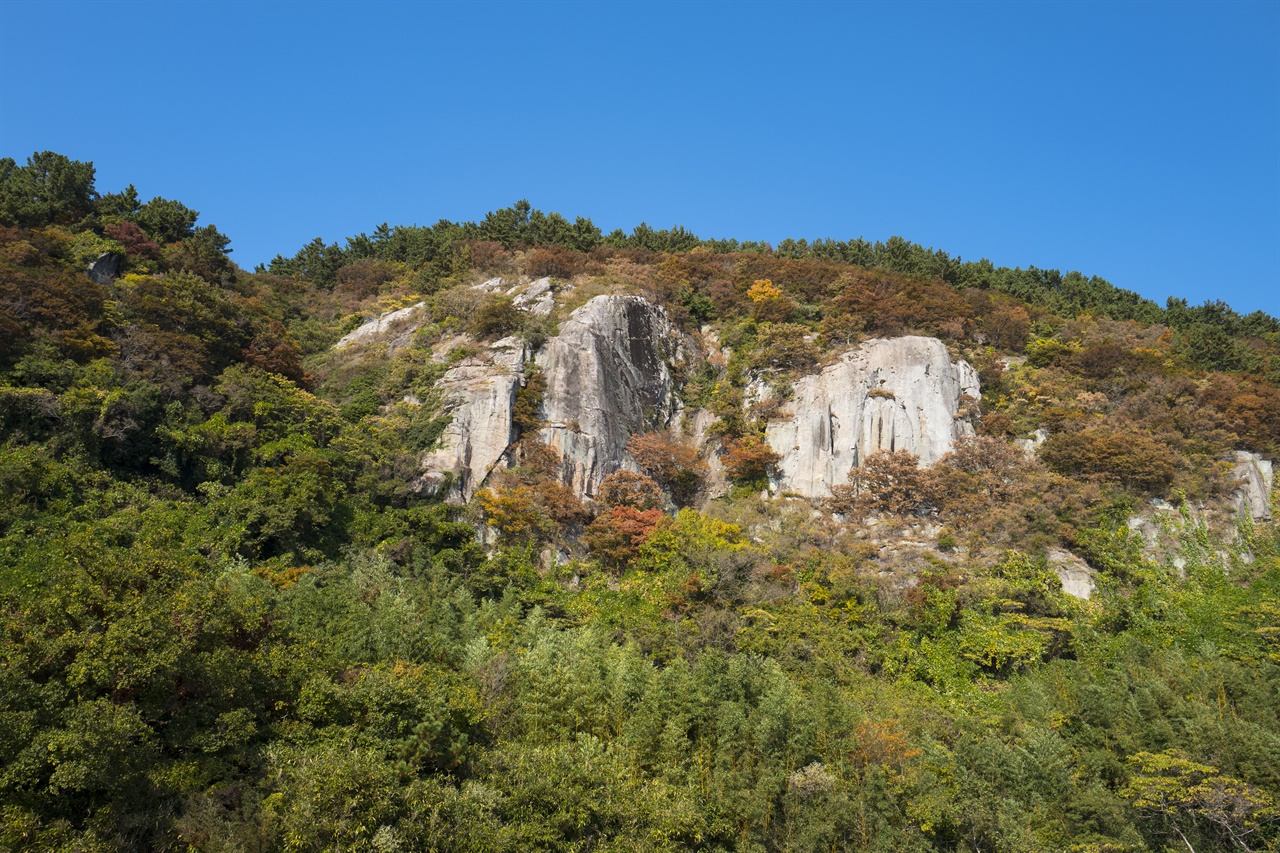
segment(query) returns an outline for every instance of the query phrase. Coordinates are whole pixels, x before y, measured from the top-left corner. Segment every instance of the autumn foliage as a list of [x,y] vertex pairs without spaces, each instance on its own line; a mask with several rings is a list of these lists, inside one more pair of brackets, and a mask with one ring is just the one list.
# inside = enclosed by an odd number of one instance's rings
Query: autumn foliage
[[614,506],[596,518],[585,530],[583,540],[594,555],[608,568],[614,571],[622,571],[636,556],[641,548],[665,514],[659,509],[642,510],[630,506]]
[[687,506],[694,500],[708,471],[707,465],[699,456],[695,449],[672,440],[667,434],[660,432],[649,432],[632,436],[628,442],[627,449],[643,472],[671,494],[673,501],[680,506]]
[[741,484],[759,484],[768,477],[774,466],[782,457],[766,442],[753,434],[739,439],[725,438],[722,459],[726,474],[730,479]]

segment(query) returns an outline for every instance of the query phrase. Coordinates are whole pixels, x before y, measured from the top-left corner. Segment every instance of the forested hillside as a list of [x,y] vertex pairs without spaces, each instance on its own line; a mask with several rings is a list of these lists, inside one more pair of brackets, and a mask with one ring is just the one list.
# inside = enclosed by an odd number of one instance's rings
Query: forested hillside
[[[906,241],[786,240],[774,247],[641,227],[612,233],[519,203],[476,222],[377,228],[336,245],[317,240],[250,273],[231,262],[231,240],[180,201],[96,190],[92,165],[47,152],[0,163],[0,848],[18,851],[202,850],[553,851],[1265,851],[1280,843],[1280,543],[1273,494],[1242,500],[1240,470],[1280,455],[1280,322],[1261,312],[1242,317],[1222,303],[1157,305],[1096,277],[962,260]],[[441,378],[506,339],[535,353],[593,296],[630,293],[660,307],[691,353],[670,371],[683,406],[708,412],[705,444],[678,429],[635,433],[626,444],[636,469],[615,471],[589,497],[563,483],[544,442],[546,378],[530,359],[515,394],[512,447],[466,505],[423,478],[423,461],[451,425]],[[981,377],[981,397],[962,398],[967,434],[929,468],[905,452],[873,454],[826,498],[781,491],[767,429],[789,408],[796,383],[871,338],[934,337]],[[418,305],[415,323],[338,342],[371,319]],[[533,313],[505,288],[546,278],[547,310]],[[1065,591],[1067,573],[1088,578],[1089,597]]]

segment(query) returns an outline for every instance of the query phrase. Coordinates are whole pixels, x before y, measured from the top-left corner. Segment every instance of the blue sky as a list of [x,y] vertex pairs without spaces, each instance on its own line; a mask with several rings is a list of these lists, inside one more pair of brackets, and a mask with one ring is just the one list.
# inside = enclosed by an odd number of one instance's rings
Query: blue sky
[[523,197],[545,210],[592,217],[602,228],[682,225],[703,236],[776,241],[788,236],[883,239],[895,234],[969,259],[1083,271],[1154,298],[1224,299],[1240,310],[1280,314],[1280,3],[466,3],[84,3],[0,2],[0,154],[20,159],[45,148],[96,163],[100,192],[134,183],[142,195],[178,198],[232,237],[233,259],[248,268],[319,236],[335,241],[378,225],[474,219]]

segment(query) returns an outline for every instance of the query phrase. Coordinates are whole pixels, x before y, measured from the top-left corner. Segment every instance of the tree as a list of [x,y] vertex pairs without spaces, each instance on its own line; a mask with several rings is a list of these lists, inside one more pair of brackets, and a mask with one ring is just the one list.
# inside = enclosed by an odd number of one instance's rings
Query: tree
[[794,301],[785,295],[781,289],[768,279],[762,279],[754,282],[748,290],[748,297],[752,303],[752,315],[759,321],[769,321],[776,322],[784,320],[796,307]]
[[643,510],[628,506],[614,506],[607,512],[596,518],[586,529],[583,540],[594,555],[598,557],[607,568],[616,571],[624,569],[638,554],[664,515],[660,509]]
[[165,199],[158,196],[142,206],[134,216],[134,220],[151,237],[162,243],[173,243],[181,241],[192,234],[199,214],[177,201]]
[[773,467],[782,458],[765,441],[756,436],[752,435],[739,439],[725,439],[722,458],[727,476],[739,484],[762,487]]
[[232,262],[226,257],[232,250],[227,247],[230,242],[229,238],[219,232],[213,224],[195,231],[176,245],[167,249],[164,256],[166,266],[171,269],[191,272],[210,282],[217,282],[232,269]]
[[906,450],[892,452],[882,451],[872,454],[849,473],[849,484],[832,487],[832,497],[825,503],[829,511],[843,514],[864,515],[874,512],[901,515],[920,511],[928,505],[923,492],[918,458]]
[[1195,852],[1187,835],[1192,826],[1203,826],[1219,840],[1226,840],[1243,851],[1252,851],[1249,843],[1255,836],[1264,837],[1280,822],[1280,809],[1266,792],[1240,780],[1224,776],[1214,767],[1192,761],[1180,750],[1170,749],[1158,754],[1139,752],[1129,758],[1129,765],[1135,772],[1120,795],[1139,810],[1158,818],[1180,838],[1190,851]]
[[670,493],[674,502],[681,506],[687,506],[693,501],[708,471],[707,465],[699,456],[695,449],[672,440],[664,433],[655,431],[631,436],[626,447],[642,471]]
[[75,161],[51,151],[32,153],[25,167],[19,167],[12,158],[0,158],[0,224],[36,228],[54,224],[67,224],[77,221],[91,211],[96,194],[94,190],[95,170],[92,162]]
[[662,497],[659,485],[650,477],[623,469],[608,475],[602,483],[598,495],[598,501],[609,507],[626,506],[641,510],[646,510],[661,507]]
[[492,489],[483,489],[476,493],[475,499],[484,512],[489,524],[498,529],[504,540],[508,542],[525,542],[542,538],[553,530],[554,522],[545,514],[534,488],[521,484],[510,487],[496,487]]

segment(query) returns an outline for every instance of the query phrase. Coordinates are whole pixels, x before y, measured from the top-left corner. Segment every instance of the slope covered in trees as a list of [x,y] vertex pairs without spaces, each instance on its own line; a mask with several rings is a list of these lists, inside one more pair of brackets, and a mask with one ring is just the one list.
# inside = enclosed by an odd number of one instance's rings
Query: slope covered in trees
[[[1263,313],[1241,317],[1223,305],[1153,304],[1093,277],[958,261],[904,241],[741,244],[646,228],[612,234],[519,204],[473,223],[379,229],[335,246],[318,241],[251,274],[230,262],[227,238],[180,202],[96,191],[92,166],[45,152],[23,166],[0,160],[0,588],[0,844],[11,850],[708,850],[1130,851],[1264,849],[1280,840],[1280,544],[1275,524],[1229,513],[1233,452],[1280,453],[1280,325]],[[707,462],[672,435],[636,434],[628,446],[642,471],[613,476],[589,503],[557,485],[535,439],[543,390],[533,373],[519,393],[517,462],[466,507],[448,506],[417,489],[418,459],[443,432],[436,382],[448,367],[508,333],[544,340],[567,308],[601,292],[636,292],[664,305],[676,322],[729,348],[680,376],[683,399],[712,411],[728,493],[706,500]],[[912,332],[936,336],[980,369],[984,397],[970,406],[979,433],[927,471],[894,456],[877,457],[827,503],[758,496],[774,462],[761,431],[794,378],[861,339]],[[561,312],[537,318],[472,285],[489,277],[553,276]],[[423,301],[428,320],[411,335],[333,351],[332,344],[366,318]],[[1088,560],[1097,589],[1088,601],[1064,594],[1053,561],[1068,552]],[[97,284],[84,269],[106,253],[124,260],[116,278]],[[1042,427],[1049,435],[1034,456],[1012,444]],[[752,379],[776,388],[777,399],[747,404]]]

